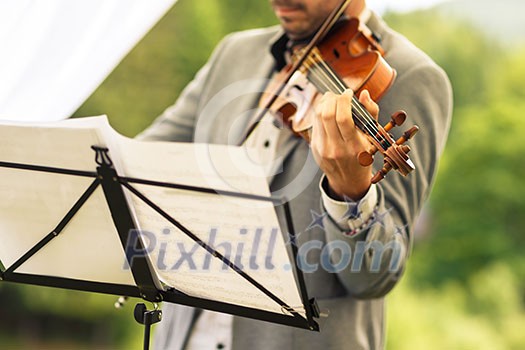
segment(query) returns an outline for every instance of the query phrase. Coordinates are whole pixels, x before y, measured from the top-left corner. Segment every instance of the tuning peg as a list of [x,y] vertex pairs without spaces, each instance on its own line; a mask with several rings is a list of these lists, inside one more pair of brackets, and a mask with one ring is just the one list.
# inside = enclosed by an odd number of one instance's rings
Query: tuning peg
[[368,166],[372,164],[374,160],[373,158],[374,154],[379,150],[374,146],[373,147],[370,151],[364,151],[358,154],[358,160],[360,165],[364,167]]
[[372,178],[371,183],[375,184],[384,179],[389,171],[392,170],[392,165],[389,163],[385,161],[384,167],[375,174]]
[[386,132],[390,131],[393,127],[402,125],[405,121],[407,116],[405,111],[401,110],[392,114],[390,122],[386,124],[384,128]]
[[405,132],[396,142],[397,145],[400,145],[404,143],[410,139],[419,131],[419,127],[415,125]]

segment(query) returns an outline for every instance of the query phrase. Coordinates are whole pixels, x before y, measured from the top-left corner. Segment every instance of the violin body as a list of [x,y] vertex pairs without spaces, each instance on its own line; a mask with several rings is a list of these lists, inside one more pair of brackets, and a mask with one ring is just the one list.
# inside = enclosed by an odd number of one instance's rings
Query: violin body
[[396,76],[395,70],[387,63],[383,57],[384,51],[375,40],[367,27],[360,25],[358,18],[351,18],[340,23],[333,31],[318,47],[321,55],[324,60],[355,93],[359,93],[363,90],[368,90],[371,96],[374,101],[379,101],[392,85]]
[[[390,67],[381,54],[383,51],[371,35],[367,35],[359,29],[360,25],[359,20],[355,18],[342,21],[332,30],[331,35],[320,44],[316,51],[320,56],[345,83],[347,87],[351,89],[357,94],[364,90],[368,90],[372,99],[377,102],[388,90],[394,82],[396,75],[395,70]],[[290,128],[293,132],[309,141],[309,135],[307,131],[311,128],[312,120],[315,116],[313,104],[319,94],[326,93],[313,85],[308,79],[308,61],[305,66],[293,75],[271,107],[270,112],[279,120]],[[270,92],[274,90],[272,84],[277,86],[292,68],[292,62],[279,72],[272,80],[271,85],[267,87],[266,92],[261,99],[261,107],[272,97]]]

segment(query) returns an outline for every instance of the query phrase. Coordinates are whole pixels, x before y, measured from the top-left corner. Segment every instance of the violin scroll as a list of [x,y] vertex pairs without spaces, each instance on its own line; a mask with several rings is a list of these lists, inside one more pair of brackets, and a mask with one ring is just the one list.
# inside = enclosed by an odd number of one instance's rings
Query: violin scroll
[[392,136],[387,133],[396,126],[402,125],[406,119],[406,113],[403,111],[397,111],[391,116],[391,120],[381,131],[383,142],[389,146],[385,147],[377,142],[372,142],[373,145],[371,150],[367,152],[361,152],[358,156],[359,163],[363,166],[370,166],[373,162],[373,157],[376,152],[380,150],[384,157],[384,167],[374,175],[371,182],[376,183],[385,178],[388,172],[394,169],[398,171],[405,176],[416,168],[408,156],[411,148],[405,143],[415,135],[419,131],[419,126],[413,126],[403,133],[401,137],[394,142]]

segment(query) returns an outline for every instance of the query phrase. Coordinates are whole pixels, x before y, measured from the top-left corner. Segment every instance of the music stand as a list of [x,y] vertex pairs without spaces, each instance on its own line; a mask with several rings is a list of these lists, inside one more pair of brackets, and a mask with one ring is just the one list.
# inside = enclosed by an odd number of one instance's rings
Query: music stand
[[[139,298],[155,303],[163,301],[206,309],[315,331],[319,331],[319,327],[314,318],[319,318],[319,311],[315,299],[309,299],[302,272],[297,265],[297,247],[295,243],[295,233],[289,206],[285,198],[276,198],[221,190],[118,176],[106,147],[91,146],[95,153],[96,172],[84,171],[45,166],[0,161],[0,168],[4,168],[94,179],[52,231],[11,264],[4,265],[0,255],[0,281],[61,288]],[[154,267],[147,255],[130,257],[126,255],[134,283],[112,283],[38,274],[26,273],[17,271],[58,237],[92,195],[101,186],[122,246],[125,252],[130,241],[130,234],[138,230],[124,190],[125,189],[139,198],[165,219],[175,226],[211,255],[219,260],[276,303],[282,309],[282,314],[256,308],[191,296],[161,282],[158,277]],[[286,220],[287,230],[290,236],[296,279],[302,301],[303,312],[297,312],[297,306],[290,306],[252,277],[235,263],[200,238],[137,190],[135,184],[168,188],[203,193],[221,195],[270,202],[282,208]],[[135,309],[135,319],[145,326],[144,335],[144,349],[149,348],[150,325],[161,320],[160,310],[148,311],[143,304],[138,304]],[[134,249],[138,251],[146,249],[141,239],[136,239]]]

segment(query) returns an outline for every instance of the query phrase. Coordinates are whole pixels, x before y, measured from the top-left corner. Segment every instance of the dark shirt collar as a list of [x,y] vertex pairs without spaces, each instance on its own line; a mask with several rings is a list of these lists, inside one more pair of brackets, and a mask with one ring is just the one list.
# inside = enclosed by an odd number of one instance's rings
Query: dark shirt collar
[[285,58],[285,54],[288,48],[289,39],[287,35],[281,29],[277,35],[273,38],[271,42],[270,51],[275,61],[275,68],[278,72],[287,65],[287,63]]

